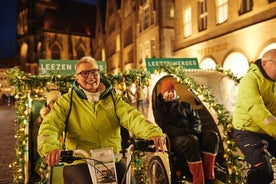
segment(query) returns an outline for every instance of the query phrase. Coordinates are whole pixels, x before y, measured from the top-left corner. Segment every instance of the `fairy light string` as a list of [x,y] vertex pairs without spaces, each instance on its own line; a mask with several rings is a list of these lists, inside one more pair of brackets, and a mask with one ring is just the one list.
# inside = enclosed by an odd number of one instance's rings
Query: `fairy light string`
[[[31,112],[31,101],[45,98],[43,95],[45,91],[50,90],[46,88],[52,83],[58,86],[58,88],[61,94],[66,93],[71,86],[74,79],[74,75],[62,75],[54,74],[47,76],[32,75],[24,72],[15,67],[6,72],[9,76],[9,84],[16,89],[15,101],[16,117],[15,124],[17,128],[15,138],[16,139],[15,150],[16,156],[14,161],[10,165],[10,167],[13,171],[13,183],[26,183],[28,175],[27,174],[26,165],[29,159],[25,156],[29,154],[30,150],[28,150],[28,132],[27,130],[29,125]],[[245,182],[243,166],[244,158],[235,154],[237,150],[235,143],[231,136],[232,119],[229,113],[222,104],[217,103],[215,96],[205,86],[197,84],[195,80],[187,75],[184,69],[177,66],[163,65],[159,65],[156,69],[155,73],[165,72],[168,74],[172,74],[176,77],[178,82],[184,85],[196,95],[202,97],[200,98],[216,111],[219,125],[223,126],[223,137],[222,137],[225,147],[224,157],[228,171],[226,183],[230,184],[237,183],[241,184]],[[150,85],[151,75],[148,71],[140,69],[135,69],[115,74],[109,74],[101,72],[102,77],[110,81],[112,85],[116,87],[121,93],[124,99],[128,102],[127,91],[131,85],[139,80],[140,84],[146,87]],[[142,184],[147,184],[146,173],[146,168],[143,163],[145,156],[143,153],[135,153],[135,163],[133,163],[134,171],[136,170],[136,179]],[[49,175],[47,172],[47,165],[42,161],[40,167],[36,168],[44,176],[40,183],[47,183]],[[234,76],[230,71],[224,71],[221,67],[217,66],[216,71],[221,72],[228,76],[239,83],[239,79]]]

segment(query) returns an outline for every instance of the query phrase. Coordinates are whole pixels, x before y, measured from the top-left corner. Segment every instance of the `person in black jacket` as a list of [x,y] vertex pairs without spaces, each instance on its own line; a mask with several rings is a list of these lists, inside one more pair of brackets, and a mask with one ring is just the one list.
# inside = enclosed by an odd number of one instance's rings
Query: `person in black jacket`
[[170,80],[164,80],[162,83],[161,92],[158,96],[156,105],[153,110],[155,121],[168,136],[170,138],[172,150],[177,156],[178,158],[187,160],[188,165],[189,169],[192,175],[193,183],[195,184],[214,183],[215,178],[214,169],[215,162],[217,151],[218,153],[219,139],[218,134],[214,131],[201,131],[201,121],[199,116],[189,103],[180,100],[176,93],[176,87],[174,83]]

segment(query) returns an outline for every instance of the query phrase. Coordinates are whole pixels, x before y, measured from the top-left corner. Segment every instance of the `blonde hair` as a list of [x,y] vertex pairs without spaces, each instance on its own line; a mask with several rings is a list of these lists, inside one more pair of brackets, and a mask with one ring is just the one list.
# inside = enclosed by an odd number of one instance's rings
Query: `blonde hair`
[[97,66],[97,62],[96,61],[93,57],[89,56],[85,56],[83,57],[77,62],[76,67],[76,71],[80,65],[85,63],[89,63]]

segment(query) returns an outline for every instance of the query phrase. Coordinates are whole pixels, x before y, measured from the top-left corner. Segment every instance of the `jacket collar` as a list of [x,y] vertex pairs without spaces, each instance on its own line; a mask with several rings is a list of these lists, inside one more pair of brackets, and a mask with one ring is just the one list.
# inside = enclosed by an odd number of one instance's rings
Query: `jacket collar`
[[260,70],[263,76],[268,79],[273,81],[267,74],[263,68],[261,64],[261,59],[258,59],[255,63]]
[[[100,84],[101,82],[105,87],[105,91],[102,93],[101,94],[99,98],[102,99],[106,97],[110,92],[111,94],[112,87],[111,83],[105,79],[101,78],[100,80]],[[73,90],[76,92],[79,97],[83,99],[87,99],[87,97],[84,91],[82,91],[84,90],[80,88],[78,83],[75,81],[74,80],[73,86]]]

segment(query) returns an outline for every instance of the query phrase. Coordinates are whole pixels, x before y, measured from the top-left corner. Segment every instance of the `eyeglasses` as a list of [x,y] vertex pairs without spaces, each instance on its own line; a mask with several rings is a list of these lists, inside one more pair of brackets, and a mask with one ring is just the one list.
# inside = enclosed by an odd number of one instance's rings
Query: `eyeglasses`
[[97,76],[99,73],[99,69],[96,68],[96,69],[82,71],[77,74],[78,75],[80,75],[84,78],[88,78],[88,77],[90,74],[94,76]]
[[270,60],[272,59],[268,60],[265,61],[267,61],[276,62],[276,60]]

